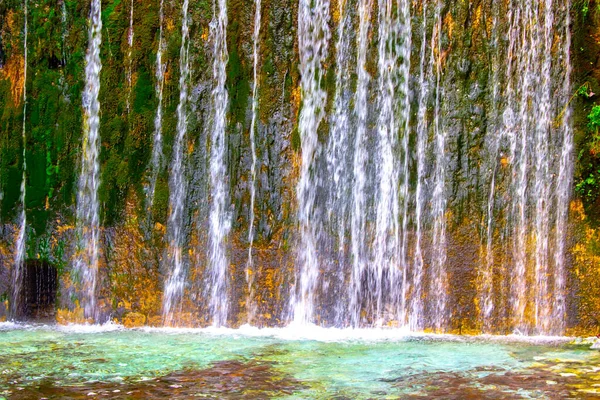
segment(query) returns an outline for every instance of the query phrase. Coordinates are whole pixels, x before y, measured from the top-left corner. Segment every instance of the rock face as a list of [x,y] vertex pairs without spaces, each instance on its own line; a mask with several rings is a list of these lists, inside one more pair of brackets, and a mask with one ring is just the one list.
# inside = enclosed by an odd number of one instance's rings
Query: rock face
[[[540,1],[401,1],[388,10],[384,1],[226,1],[226,122],[224,143],[213,144],[216,18],[211,1],[191,1],[188,11],[189,94],[185,114],[177,113],[181,83],[182,5],[177,2],[103,0],[100,87],[100,229],[95,321],[115,318],[130,326],[162,324],[163,291],[170,272],[170,177],[179,115],[187,115],[180,171],[186,186],[179,246],[184,282],[180,303],[171,316],[177,326],[213,324],[209,288],[212,203],[211,152],[217,144],[225,146],[224,202],[231,227],[222,244],[227,257],[227,326],[246,324],[251,303],[254,325],[277,326],[289,323],[302,310],[302,320],[327,326],[408,325],[412,328],[460,332],[555,334],[592,330],[600,318],[599,259],[597,223],[597,127],[588,120],[600,90],[597,39],[600,16],[595,0],[583,11],[578,3]],[[76,204],[83,132],[84,61],[88,44],[89,2],[42,0],[30,5],[27,82],[23,82],[22,7],[17,0],[5,0],[0,6],[0,219],[0,318],[8,315],[23,158],[21,131],[23,115],[22,90],[27,84],[27,258],[50,262],[58,271],[57,318],[82,320],[80,278],[72,270],[77,251]],[[252,133],[255,3],[261,6],[257,70],[257,119]],[[160,92],[162,151],[158,162],[152,159]],[[252,266],[248,262],[251,187],[255,187]],[[160,42],[164,72],[159,81],[156,56]],[[254,182],[251,134],[257,146]],[[306,122],[320,113],[314,125]]]

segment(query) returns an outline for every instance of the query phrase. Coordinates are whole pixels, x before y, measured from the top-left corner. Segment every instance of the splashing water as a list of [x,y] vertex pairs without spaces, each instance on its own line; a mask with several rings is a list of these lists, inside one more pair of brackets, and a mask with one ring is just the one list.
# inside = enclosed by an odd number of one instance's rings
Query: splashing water
[[24,263],[26,255],[26,229],[27,225],[26,210],[26,179],[27,175],[26,150],[27,141],[26,134],[27,96],[26,88],[27,80],[28,54],[28,0],[24,0],[24,48],[23,91],[23,110],[22,133],[23,156],[22,177],[20,189],[20,194],[21,210],[19,220],[19,231],[16,243],[14,267],[12,287],[12,304],[11,311],[13,318],[17,318],[21,306],[20,297],[23,280],[24,268]]
[[329,0],[300,0],[298,15],[298,42],[300,57],[300,66],[302,101],[302,107],[299,118],[298,127],[301,140],[302,162],[299,181],[296,189],[298,202],[298,219],[300,226],[300,240],[298,272],[290,303],[292,308],[294,323],[305,324],[311,322],[314,316],[315,298],[319,269],[316,247],[316,227],[314,223],[314,211],[316,192],[314,178],[314,159],[319,146],[317,130],[325,114],[324,106],[327,98],[327,92],[320,86],[325,74],[324,63],[328,55],[328,45],[330,37],[329,22]]
[[85,79],[85,87],[82,101],[84,109],[84,134],[82,150],[82,157],[78,188],[76,218],[76,228],[79,244],[74,263],[74,272],[81,285],[81,300],[86,318],[97,318],[96,301],[96,282],[98,269],[99,237],[100,233],[99,222],[99,203],[98,198],[99,176],[99,121],[100,104],[98,98],[100,87],[100,72],[102,67],[100,55],[102,23],[101,16],[101,0],[92,0],[91,6],[88,50],[86,56]]
[[248,255],[248,259],[246,269],[246,278],[248,289],[247,301],[248,315],[248,322],[251,323],[256,313],[256,305],[253,301],[254,296],[254,277],[255,273],[252,253],[255,233],[254,230],[255,212],[254,212],[256,192],[257,159],[255,138],[256,122],[258,114],[258,87],[259,83],[258,68],[261,15],[261,0],[254,0],[255,6],[255,13],[253,37],[253,76],[252,99],[252,117],[249,136],[250,138],[252,157],[251,172],[251,192],[250,211],[248,241],[249,242]]
[[226,88],[226,69],[228,58],[226,36],[228,20],[226,0],[217,0],[215,6],[214,17],[210,27],[213,43],[213,71],[215,86],[212,93],[213,97],[213,111],[210,165],[210,179],[212,191],[212,198],[210,214],[209,285],[208,283],[210,313],[215,327],[226,325],[229,306],[228,290],[229,286],[228,270],[229,266],[226,251],[226,241],[231,225],[228,201],[227,172],[226,158],[227,152],[226,125],[226,116],[228,101],[228,94]]
[[165,286],[163,298],[163,318],[166,325],[176,324],[176,313],[181,310],[185,281],[185,269],[183,257],[184,221],[185,201],[187,189],[184,173],[184,162],[188,124],[188,103],[189,99],[188,86],[188,81],[190,73],[189,60],[189,19],[188,12],[189,0],[184,0],[182,8],[182,39],[180,51],[180,71],[179,87],[180,91],[179,102],[177,109],[177,129],[175,141],[173,148],[173,155],[169,182],[170,196],[169,200],[170,208],[168,223],[168,234],[169,242],[167,258],[167,265],[169,269],[169,274]]

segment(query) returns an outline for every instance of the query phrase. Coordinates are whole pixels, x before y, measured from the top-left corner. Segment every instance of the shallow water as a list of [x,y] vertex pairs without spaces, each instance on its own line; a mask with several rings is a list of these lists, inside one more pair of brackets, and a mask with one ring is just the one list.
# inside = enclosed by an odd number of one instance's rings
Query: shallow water
[[575,398],[600,396],[600,352],[589,350],[589,345],[571,345],[565,339],[500,337],[474,338],[450,336],[412,335],[392,330],[341,330],[288,328],[259,330],[254,328],[189,330],[163,329],[126,330],[114,325],[99,327],[61,327],[0,324],[0,398],[190,398],[322,398],[326,399],[407,398]]

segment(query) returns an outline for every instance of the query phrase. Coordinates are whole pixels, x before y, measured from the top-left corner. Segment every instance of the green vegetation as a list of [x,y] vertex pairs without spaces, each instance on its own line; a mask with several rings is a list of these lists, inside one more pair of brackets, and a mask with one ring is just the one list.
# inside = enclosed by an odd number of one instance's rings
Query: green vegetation
[[588,134],[584,142],[581,147],[578,158],[580,171],[578,179],[576,182],[575,189],[577,193],[583,200],[586,211],[592,215],[598,214],[594,210],[600,194],[600,105],[594,105],[587,117],[588,122],[587,125]]

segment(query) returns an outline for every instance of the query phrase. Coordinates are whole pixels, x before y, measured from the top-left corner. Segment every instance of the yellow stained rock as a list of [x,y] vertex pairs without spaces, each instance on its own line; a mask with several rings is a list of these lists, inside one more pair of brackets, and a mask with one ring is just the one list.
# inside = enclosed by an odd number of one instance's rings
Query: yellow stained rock
[[130,312],[123,317],[123,325],[127,328],[132,328],[141,327],[145,325],[146,323],[146,316],[140,313],[132,312]]

